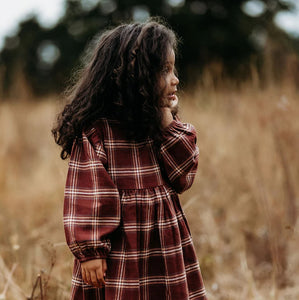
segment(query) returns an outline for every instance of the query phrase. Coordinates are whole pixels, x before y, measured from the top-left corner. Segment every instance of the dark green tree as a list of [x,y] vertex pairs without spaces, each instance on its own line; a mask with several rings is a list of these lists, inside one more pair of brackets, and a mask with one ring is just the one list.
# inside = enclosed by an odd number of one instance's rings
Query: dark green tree
[[108,27],[120,24],[121,22],[133,20],[143,20],[149,16],[161,16],[178,34],[182,41],[180,48],[180,56],[178,60],[180,75],[183,80],[190,82],[197,77],[202,69],[214,60],[223,61],[227,74],[233,77],[247,76],[239,70],[245,70],[251,56],[260,54],[263,49],[258,36],[265,35],[271,38],[277,38],[288,41],[287,35],[275,26],[273,19],[277,12],[293,9],[286,1],[272,0],[255,0],[265,8],[260,15],[253,17],[248,15],[243,8],[246,1],[242,0],[203,0],[199,1],[191,0],[145,0],[141,1],[131,0],[101,0],[97,1],[69,0],[65,2],[65,14],[53,28],[46,29],[40,26],[35,17],[21,23],[19,32],[15,36],[7,38],[3,49],[0,54],[0,62],[3,72],[2,83],[7,94],[17,70],[22,70],[29,84],[36,95],[62,91],[72,71],[80,65],[80,58],[86,46],[94,36]]

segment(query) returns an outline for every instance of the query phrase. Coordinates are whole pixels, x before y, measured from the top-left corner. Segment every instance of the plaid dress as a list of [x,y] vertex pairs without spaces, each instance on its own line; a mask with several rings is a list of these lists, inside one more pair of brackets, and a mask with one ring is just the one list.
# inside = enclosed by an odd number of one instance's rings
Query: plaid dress
[[[75,140],[72,149],[65,189],[64,214],[64,224],[67,243],[75,257],[72,282],[71,299],[83,300],[183,300],[192,299],[203,300],[207,299],[189,228],[180,204],[177,193],[181,193],[192,185],[197,168],[198,158],[198,149],[196,145],[196,134],[193,126],[182,122],[176,117],[163,132],[163,140],[159,150],[154,147],[153,140],[149,138],[139,142],[127,141],[120,122],[100,118],[90,129],[83,132],[82,137]],[[97,288],[84,283],[81,274],[80,262],[98,258],[106,258],[107,268],[104,288]]]

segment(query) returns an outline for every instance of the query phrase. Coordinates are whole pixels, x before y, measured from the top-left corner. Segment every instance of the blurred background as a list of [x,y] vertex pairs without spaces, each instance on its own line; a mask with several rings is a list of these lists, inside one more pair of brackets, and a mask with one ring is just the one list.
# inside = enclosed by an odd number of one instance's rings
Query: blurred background
[[193,187],[181,196],[181,201],[189,222],[209,297],[216,300],[233,299],[288,300],[299,299],[299,249],[297,217],[298,212],[299,176],[299,1],[295,0],[153,0],[147,1],[121,0],[27,0],[22,2],[15,0],[1,1],[0,6],[0,257],[0,299],[69,299],[72,257],[65,243],[62,220],[63,193],[68,163],[59,159],[60,149],[55,145],[51,132],[55,117],[65,104],[63,92],[80,66],[88,45],[96,35],[108,28],[129,21],[143,21],[152,16],[161,16],[175,31],[181,39],[177,64],[180,80],[180,113],[183,120],[194,124],[197,130],[200,153],[199,170]]

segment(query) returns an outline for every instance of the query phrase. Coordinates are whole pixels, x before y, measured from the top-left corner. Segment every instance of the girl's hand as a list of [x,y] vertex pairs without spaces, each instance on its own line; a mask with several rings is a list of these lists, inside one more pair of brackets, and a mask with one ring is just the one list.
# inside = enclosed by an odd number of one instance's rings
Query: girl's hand
[[169,100],[167,99],[163,101],[163,106],[161,107],[162,115],[163,115],[162,120],[162,125],[164,128],[168,126],[173,120],[173,115],[177,113],[178,101],[178,99],[176,95],[175,98],[173,100]]
[[172,109],[173,109],[177,108],[179,100],[178,99],[177,95],[173,95],[170,97],[168,97],[164,99],[162,99],[162,107],[168,107]]
[[104,286],[105,284],[105,278],[107,267],[106,260],[104,259],[96,259],[92,260],[81,263],[81,268],[82,278],[84,282],[88,284],[99,288]]

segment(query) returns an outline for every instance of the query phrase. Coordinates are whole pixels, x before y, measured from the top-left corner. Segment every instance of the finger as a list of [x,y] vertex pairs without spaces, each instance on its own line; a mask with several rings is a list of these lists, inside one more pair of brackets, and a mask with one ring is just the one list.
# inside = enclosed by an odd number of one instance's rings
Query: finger
[[99,282],[97,276],[96,271],[91,271],[90,274],[91,278],[91,282],[93,286],[97,287],[101,287],[101,285],[100,280]]
[[179,111],[178,106],[178,105],[174,107],[171,109],[171,112],[173,115],[174,116],[178,114],[178,109]]
[[86,274],[85,270],[82,266],[81,268],[81,272],[83,281],[86,283],[87,283]]
[[104,276],[107,270],[107,263],[105,258],[103,261],[103,270]]
[[103,268],[97,268],[96,271],[97,279],[101,286],[104,285],[105,285],[105,281],[104,276],[102,269]]
[[171,107],[178,104],[179,100],[177,94],[176,96],[175,94],[173,99],[167,99],[169,98],[162,99],[162,101],[161,106],[164,107]]
[[90,285],[92,285],[92,283],[90,273],[88,270],[85,270],[86,279],[86,283]]
[[175,94],[175,99],[174,100],[170,100],[169,105],[171,108],[175,107],[178,103],[178,99],[176,95]]

